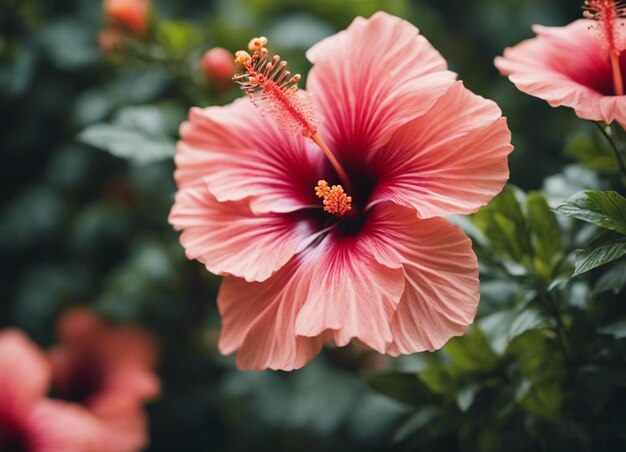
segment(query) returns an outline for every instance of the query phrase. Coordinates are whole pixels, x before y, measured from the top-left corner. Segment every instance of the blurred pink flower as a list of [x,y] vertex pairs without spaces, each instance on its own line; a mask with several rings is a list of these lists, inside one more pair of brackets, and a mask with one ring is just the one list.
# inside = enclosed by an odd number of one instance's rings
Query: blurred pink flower
[[99,422],[87,411],[78,405],[52,400],[45,398],[50,382],[50,365],[44,353],[19,331],[13,329],[0,331],[0,451],[18,451],[25,450],[37,452],[82,451],[95,451],[100,442],[102,433]]
[[50,353],[52,363],[55,395],[61,398],[83,404],[100,420],[107,432],[107,449],[113,452],[138,451],[148,444],[147,419],[144,409],[144,403],[158,395],[160,390],[159,381],[154,373],[157,357],[157,348],[154,339],[144,331],[132,326],[114,326],[106,324],[91,312],[83,309],[75,309],[67,313],[60,319],[58,331],[60,343]]
[[537,37],[522,42],[515,47],[506,49],[503,56],[495,59],[495,65],[503,75],[508,76],[519,90],[547,101],[552,107],[565,106],[573,108],[578,117],[589,120],[610,122],[617,121],[622,127],[626,127],[626,98],[624,94],[623,73],[626,68],[626,55],[622,52],[626,47],[624,21],[625,7],[619,7],[613,0],[598,0],[585,3],[587,19],[578,20],[564,27],[533,26]]
[[104,9],[107,20],[111,26],[129,31],[137,35],[142,35],[146,32],[148,24],[148,19],[150,4],[150,0],[104,0]]
[[[178,191],[170,217],[189,258],[203,262],[209,271],[225,276],[217,301],[224,321],[219,346],[224,355],[238,350],[237,365],[244,369],[297,369],[317,355],[325,341],[344,346],[353,339],[379,352],[395,355],[437,349],[453,336],[462,335],[475,316],[479,297],[477,261],[468,236],[440,216],[473,213],[497,194],[508,179],[507,155],[512,151],[506,121],[495,104],[471,93],[447,69],[446,62],[411,23],[381,12],[369,19],[357,18],[348,29],[320,42],[306,53],[313,66],[308,78],[307,93],[295,92],[289,73],[277,77],[278,90],[257,74],[239,79],[270,118],[263,117],[250,101],[240,98],[228,106],[191,109],[189,122],[183,124],[176,158]],[[264,37],[250,42],[250,50],[259,49],[252,58],[245,52],[236,53],[239,64],[264,66]],[[256,83],[267,83],[268,89],[257,96],[253,91]],[[321,125],[318,133],[312,108],[315,104]],[[331,187],[326,180],[345,185]]]

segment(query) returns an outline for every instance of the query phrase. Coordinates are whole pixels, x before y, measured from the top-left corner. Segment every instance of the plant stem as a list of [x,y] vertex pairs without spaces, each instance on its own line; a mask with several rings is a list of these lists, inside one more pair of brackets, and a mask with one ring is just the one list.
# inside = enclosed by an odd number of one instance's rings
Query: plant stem
[[545,302],[546,305],[551,312],[556,321],[556,325],[555,330],[566,361],[569,367],[573,362],[573,358],[569,344],[565,334],[561,314],[557,302],[554,298],[553,294],[546,290],[541,297]]
[[600,123],[596,122],[598,128],[602,134],[606,138],[614,152],[621,171],[624,177],[626,178],[626,165],[614,140],[610,135]]

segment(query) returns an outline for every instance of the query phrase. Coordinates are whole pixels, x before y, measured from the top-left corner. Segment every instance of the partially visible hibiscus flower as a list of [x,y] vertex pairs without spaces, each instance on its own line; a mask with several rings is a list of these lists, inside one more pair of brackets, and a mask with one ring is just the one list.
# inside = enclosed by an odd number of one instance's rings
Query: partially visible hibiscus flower
[[609,122],[617,121],[622,127],[626,127],[626,97],[624,93],[624,75],[626,71],[626,33],[625,24],[626,8],[621,1],[607,0],[592,0],[584,2],[585,18],[563,27],[547,27],[535,25],[533,29],[537,36],[505,50],[504,55],[495,59],[495,65],[503,75],[508,76],[519,90],[547,101],[553,107],[564,106],[571,107],[581,119]]
[[87,411],[78,405],[44,398],[49,388],[51,375],[50,364],[42,351],[18,330],[9,329],[0,331],[0,451],[58,452],[63,451],[97,451],[102,439],[102,432],[99,422]]
[[353,339],[379,352],[393,355],[438,349],[453,336],[462,335],[475,316],[479,298],[478,267],[468,236],[444,219],[443,215],[472,213],[495,197],[508,179],[507,155],[512,151],[509,129],[496,104],[469,92],[447,69],[446,62],[410,22],[379,12],[369,19],[357,18],[348,29],[320,42],[306,53],[313,66],[307,81],[307,93],[295,90],[299,76],[290,74],[278,57],[269,57],[265,37],[250,41],[249,52],[237,52],[237,61],[246,71],[236,78],[253,99],[239,99],[227,106],[191,110],[189,121],[182,125],[175,176],[179,189],[170,217],[189,258],[203,262],[209,271],[225,276],[217,301],[223,320],[219,349],[226,354],[238,351],[237,364],[242,369],[297,369],[317,355],[325,341],[343,347]]
[[58,397],[82,404],[90,410],[101,422],[106,431],[106,450],[113,452],[130,452],[140,450],[148,444],[147,421],[144,404],[158,395],[160,388],[159,381],[154,373],[157,357],[156,341],[150,335],[134,326],[115,326],[107,324],[90,311],[82,309],[73,309],[60,318],[58,330],[60,344],[50,352],[53,372],[54,394]]

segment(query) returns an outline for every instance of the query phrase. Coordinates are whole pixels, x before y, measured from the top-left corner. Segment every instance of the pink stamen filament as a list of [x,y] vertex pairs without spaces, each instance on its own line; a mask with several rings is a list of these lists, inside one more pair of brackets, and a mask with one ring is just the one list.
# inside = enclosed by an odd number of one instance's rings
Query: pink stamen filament
[[352,193],[352,186],[346,172],[328,146],[317,132],[317,128],[297,106],[292,103],[291,94],[297,90],[297,83],[300,79],[299,74],[292,76],[290,72],[284,70],[287,65],[286,60],[279,63],[280,57],[276,55],[268,62],[269,56],[266,48],[267,40],[263,38],[254,38],[251,42],[249,50],[255,50],[252,56],[242,51],[237,52],[236,63],[245,69],[246,73],[235,75],[234,80],[238,83],[252,96],[259,87],[267,95],[272,96],[275,102],[279,103],[301,127],[301,134],[311,139],[322,151],[333,167],[347,191]]
[[616,96],[624,96],[624,88],[623,81],[620,64],[620,52],[618,51],[616,52],[611,52],[610,56],[613,76],[613,80],[614,90]]
[[332,152],[320,136],[317,133],[310,137],[314,143],[316,143],[321,149],[335,170],[341,181],[344,185],[347,192],[350,193],[354,193],[353,189],[347,174]]

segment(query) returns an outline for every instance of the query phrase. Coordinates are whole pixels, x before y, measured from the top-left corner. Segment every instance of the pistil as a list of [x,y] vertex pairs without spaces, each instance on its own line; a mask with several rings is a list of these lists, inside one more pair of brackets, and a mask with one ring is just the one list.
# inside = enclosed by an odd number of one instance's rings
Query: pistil
[[624,86],[620,63],[620,57],[621,53],[624,49],[623,20],[626,16],[626,6],[623,1],[607,0],[586,0],[583,5],[584,12],[583,14],[585,18],[595,21],[596,25],[595,27],[599,33],[602,45],[608,53],[611,65],[613,83],[614,91],[614,95],[620,96],[624,95]]
[[298,74],[292,75],[286,68],[287,62],[281,60],[278,55],[270,57],[266,46],[268,42],[266,37],[252,38],[247,48],[252,54],[245,51],[236,52],[235,63],[244,69],[243,73],[235,75],[233,79],[250,97],[253,103],[265,113],[272,117],[281,129],[291,135],[301,135],[312,140],[322,151],[331,164],[347,191],[352,192],[352,186],[346,172],[332,151],[318,133],[315,115],[315,110],[311,101],[303,93],[299,92],[297,84],[302,77]]

